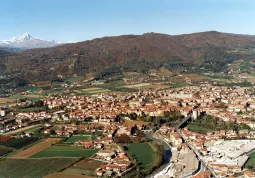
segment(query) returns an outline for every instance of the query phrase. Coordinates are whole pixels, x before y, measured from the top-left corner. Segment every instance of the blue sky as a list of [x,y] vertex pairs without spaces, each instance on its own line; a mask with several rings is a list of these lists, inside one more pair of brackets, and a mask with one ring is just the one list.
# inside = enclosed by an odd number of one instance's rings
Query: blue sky
[[148,32],[153,32],[164,33],[173,35],[213,30],[224,32],[244,34],[255,34],[255,0],[1,0],[0,9],[0,39],[8,39],[26,32],[37,38],[51,40],[64,40],[79,41],[91,39],[104,36],[113,36],[125,34],[142,34]]

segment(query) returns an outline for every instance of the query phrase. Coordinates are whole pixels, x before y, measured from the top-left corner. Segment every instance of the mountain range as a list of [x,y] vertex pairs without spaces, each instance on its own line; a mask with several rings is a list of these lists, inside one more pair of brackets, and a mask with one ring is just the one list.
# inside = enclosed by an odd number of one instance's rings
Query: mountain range
[[50,41],[38,39],[36,39],[29,34],[30,33],[25,32],[25,33],[17,37],[14,37],[8,40],[0,40],[0,48],[10,51],[18,51],[27,49],[40,48],[46,48],[56,46],[63,44],[69,43],[70,42],[58,41],[53,41],[55,40]]
[[[148,33],[141,35],[128,35],[99,38],[87,41],[70,44],[65,44],[48,48],[35,49],[31,49],[20,52],[4,52],[0,53],[0,74],[17,74],[24,79],[31,81],[46,80],[53,80],[59,73],[63,76],[70,76],[74,74],[83,75],[87,73],[94,73],[96,77],[103,77],[121,73],[121,71],[129,71],[146,72],[150,69],[157,69],[164,67],[170,70],[178,73],[185,72],[193,73],[209,71],[218,72],[227,70],[227,65],[237,60],[246,58],[251,60],[255,60],[255,36],[230,34],[213,31],[205,32],[173,36],[171,35],[152,33]],[[24,35],[30,40],[30,36]]]

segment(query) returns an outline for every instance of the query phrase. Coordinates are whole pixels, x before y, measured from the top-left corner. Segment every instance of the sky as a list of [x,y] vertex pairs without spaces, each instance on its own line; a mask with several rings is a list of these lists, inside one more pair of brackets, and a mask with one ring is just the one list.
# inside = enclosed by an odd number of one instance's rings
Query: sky
[[48,40],[82,41],[105,36],[114,36],[126,34],[141,34],[149,32],[163,33],[173,35],[183,34],[213,30],[231,33],[255,35],[255,0],[1,0],[0,5],[0,39],[8,39],[12,37],[21,35],[22,33],[27,32],[31,35],[36,38]]

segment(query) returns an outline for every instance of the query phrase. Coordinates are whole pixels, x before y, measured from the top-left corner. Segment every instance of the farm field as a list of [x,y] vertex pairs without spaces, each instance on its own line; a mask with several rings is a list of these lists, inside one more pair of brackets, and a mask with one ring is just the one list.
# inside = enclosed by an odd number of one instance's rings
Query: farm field
[[91,94],[104,93],[112,91],[107,89],[102,88],[98,88],[96,87],[94,88],[89,88],[85,89],[75,90],[74,91],[80,94]]
[[70,82],[71,83],[76,82],[80,80],[83,80],[84,78],[84,76],[79,76],[75,77],[71,77],[63,80],[66,82]]
[[[2,146],[9,147],[16,149],[19,149],[30,144],[35,142],[39,140],[39,138],[37,137],[26,137],[22,138],[13,138],[6,141],[0,141],[0,145]],[[9,137],[7,136],[0,136],[3,137]]]
[[45,94],[50,95],[57,94],[61,94],[65,91],[61,89],[56,89],[58,90],[46,91],[45,90]]
[[9,97],[9,99],[15,100],[16,99],[26,99],[24,98],[34,101],[39,100],[44,98],[44,94],[32,93],[34,94],[29,94],[25,95],[17,94]]
[[137,120],[125,120],[126,125],[127,124],[134,125],[134,124],[141,125],[147,125],[151,123],[152,122],[148,122]]
[[10,103],[15,101],[15,99],[11,98],[0,98],[0,103]]
[[18,154],[13,155],[12,158],[26,158],[30,157],[35,154],[40,152],[49,147],[53,144],[54,144],[60,141],[62,139],[60,138],[48,138],[43,141],[27,149],[17,153]]
[[0,177],[15,177],[39,178],[43,177],[57,171],[59,171],[64,168],[70,165],[76,161],[77,161],[77,159],[71,158],[64,158],[44,159],[7,159],[3,158],[1,159],[0,160],[0,170],[1,174]]
[[72,166],[63,171],[63,173],[73,174],[76,175],[80,175],[95,176],[95,170],[101,166],[102,162],[93,160],[89,160],[83,159]]
[[252,169],[254,169],[255,167],[255,152],[253,152],[253,153],[249,155],[249,158],[246,164],[245,163],[245,168]]
[[145,89],[152,88],[152,84],[148,83],[139,83],[141,84],[129,85],[125,85],[117,87],[118,88],[126,88],[137,89],[141,88],[139,89]]
[[74,135],[72,136],[65,141],[67,144],[69,142],[74,143],[80,140],[92,140],[92,135]]
[[74,178],[93,178],[90,176],[80,175],[76,174],[72,174],[61,172],[56,172],[58,173],[53,173],[47,176],[44,177],[47,178],[71,178],[69,177]]
[[93,134],[89,135],[74,135],[69,138],[64,142],[67,143],[71,143],[69,142],[74,143],[80,140],[95,140],[97,136],[95,135],[91,135]]
[[120,89],[124,88],[133,89],[139,90],[137,89],[155,89],[159,88],[158,89],[168,88],[171,86],[167,85],[162,85],[147,83],[139,83],[141,84],[129,85],[124,85],[116,87],[116,88]]
[[98,151],[98,149],[84,149],[84,147],[78,146],[52,146],[32,156],[32,158],[37,158],[54,157],[82,157],[82,156],[86,157],[90,157]]
[[153,160],[153,156],[154,152],[150,144],[145,142],[146,143],[132,143],[126,147],[128,147],[128,148],[127,152],[135,159],[137,159],[140,164],[141,162],[141,168],[148,168],[152,166]]
[[13,151],[15,149],[11,148],[2,146],[0,146],[0,156],[2,156],[8,153]]

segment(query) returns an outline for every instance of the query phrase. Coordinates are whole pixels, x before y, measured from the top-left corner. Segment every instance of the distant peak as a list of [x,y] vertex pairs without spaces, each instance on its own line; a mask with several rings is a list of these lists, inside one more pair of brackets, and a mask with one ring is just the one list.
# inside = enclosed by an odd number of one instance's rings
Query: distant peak
[[17,37],[13,37],[11,40],[11,41],[16,42],[20,42],[28,40],[35,39],[27,32],[26,32],[21,35]]

